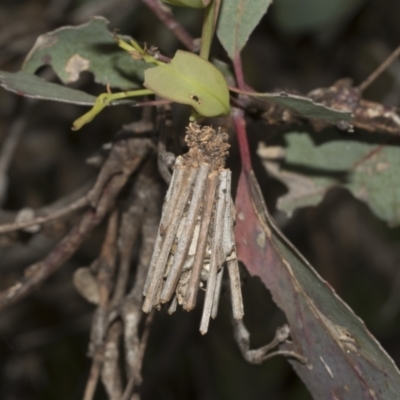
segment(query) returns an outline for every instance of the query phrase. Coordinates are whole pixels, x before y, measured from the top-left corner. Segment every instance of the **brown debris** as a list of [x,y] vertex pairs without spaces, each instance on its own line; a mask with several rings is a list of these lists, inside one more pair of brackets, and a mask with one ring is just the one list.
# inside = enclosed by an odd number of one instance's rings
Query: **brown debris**
[[220,128],[216,131],[210,126],[200,126],[196,123],[190,123],[186,130],[186,135],[185,140],[189,148],[188,153],[183,156],[186,166],[193,164],[193,166],[197,166],[200,164],[210,164],[211,169],[218,170],[224,167],[226,158],[228,154],[228,150],[230,146],[227,142],[229,138],[228,134],[222,131]]

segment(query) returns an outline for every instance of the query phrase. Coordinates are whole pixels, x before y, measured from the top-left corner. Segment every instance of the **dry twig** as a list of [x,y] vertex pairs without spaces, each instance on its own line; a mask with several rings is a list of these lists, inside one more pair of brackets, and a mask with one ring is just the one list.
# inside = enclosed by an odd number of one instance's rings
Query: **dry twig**
[[80,220],[44,259],[27,268],[23,278],[13,286],[0,292],[0,310],[18,301],[30,293],[41,283],[59,268],[72,256],[89,234],[102,220],[107,213],[114,205],[117,195],[124,186],[131,174],[135,171],[149,151],[153,144],[147,139],[131,138],[121,140],[114,145],[109,157],[102,169],[93,191],[92,202],[95,198],[95,207],[88,210],[84,213]]
[[151,9],[161,22],[165,24],[168,29],[172,32],[181,43],[185,45],[188,50],[195,52],[198,48],[193,39],[187,31],[183,28],[181,24],[174,19],[169,9],[158,0],[142,0],[143,3]]
[[116,263],[116,247],[118,219],[118,214],[115,210],[109,217],[107,230],[100,255],[97,261],[98,271],[97,279],[99,295],[99,305],[94,315],[91,330],[91,340],[89,346],[89,353],[93,360],[91,370],[84,394],[84,400],[89,400],[93,399],[99,376],[103,366],[103,355],[105,348],[105,343],[108,327],[108,303],[113,284],[113,276]]
[[388,68],[400,55],[400,46],[399,46],[389,55],[390,56],[377,67],[358,87],[359,91],[362,92],[366,90],[368,86],[369,86]]
[[20,138],[25,127],[25,122],[21,119],[17,119],[11,126],[9,132],[2,145],[0,153],[0,205],[3,204],[5,198],[7,194],[8,182],[8,169],[13,158],[14,153],[17,146]]
[[271,352],[271,350],[288,341],[290,334],[290,329],[288,325],[284,325],[276,330],[275,338],[270,343],[255,350],[250,350],[250,335],[242,320],[233,320],[234,334],[235,341],[238,345],[241,352],[246,361],[252,364],[260,364],[266,360],[276,356],[281,355],[295,359],[304,364],[307,363],[307,359],[294,351],[284,350],[279,350]]
[[120,356],[119,347],[120,338],[123,331],[121,321],[116,321],[110,326],[104,348],[103,366],[101,373],[101,377],[107,393],[110,400],[120,400],[122,396],[122,381],[119,360]]

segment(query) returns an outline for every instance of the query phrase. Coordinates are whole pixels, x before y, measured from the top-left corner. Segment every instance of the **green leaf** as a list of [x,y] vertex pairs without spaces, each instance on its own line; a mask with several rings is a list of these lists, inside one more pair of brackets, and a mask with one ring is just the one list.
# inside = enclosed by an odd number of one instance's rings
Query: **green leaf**
[[161,65],[145,71],[145,79],[144,86],[153,91],[160,96],[175,102],[190,105],[201,115],[207,117],[211,117],[228,114],[230,110],[229,99],[229,91],[225,80],[221,72],[209,62],[195,54],[179,50],[169,64]]
[[341,111],[328,107],[320,103],[318,103],[307,97],[297,95],[289,94],[285,92],[277,93],[262,93],[242,91],[237,89],[230,89],[238,93],[242,93],[254,97],[263,98],[287,109],[306,118],[311,119],[320,120],[332,124],[338,125],[343,130],[351,130],[352,128],[350,122],[353,117],[351,112]]
[[[287,144],[285,162],[281,169],[275,169],[275,176],[283,181],[289,188],[289,193],[279,199],[277,208],[291,214],[295,208],[318,204],[331,187],[342,187],[347,189],[358,199],[368,204],[373,213],[393,226],[400,224],[400,185],[398,185],[398,178],[400,174],[400,148],[398,144],[386,143],[382,144],[368,143],[352,140],[345,140],[342,136],[332,133],[332,141],[316,145],[308,133],[295,133],[286,134],[285,139]],[[268,171],[272,167],[264,164]],[[265,163],[271,162],[264,158]],[[301,185],[301,191],[297,190]]]
[[[310,119],[314,119],[324,121],[333,124],[340,124],[352,121],[352,116],[351,112],[339,111],[328,107],[320,103],[316,103],[311,99],[307,97],[289,94],[283,92],[279,94],[272,93],[261,96],[268,100],[304,117]],[[347,129],[351,128],[350,124],[347,124]]]
[[258,24],[272,2],[272,0],[224,0],[222,2],[217,30],[217,34],[222,45],[225,49],[232,60],[237,55],[245,45],[251,33]]
[[77,81],[81,72],[86,71],[92,72],[96,82],[125,90],[139,88],[143,79],[143,71],[152,66],[140,60],[135,60],[125,51],[119,48],[113,37],[113,35],[107,28],[108,21],[101,17],[95,17],[87,23],[76,27],[66,26],[40,36],[24,61],[22,70],[34,74],[41,66],[50,65],[61,80],[65,84]]
[[235,230],[238,256],[252,275],[259,276],[264,285],[269,289],[275,302],[284,312],[290,327],[292,342],[281,346],[282,350],[294,351],[307,359],[305,365],[294,358],[288,360],[306,385],[314,399],[328,399],[353,400],[358,399],[381,400],[398,399],[400,390],[400,374],[393,361],[367,329],[364,324],[312,267],[283,235],[270,217],[263,201],[260,189],[252,171],[242,172],[239,182],[236,199],[237,218]]
[[7,90],[22,96],[38,99],[56,101],[81,105],[93,105],[96,99],[97,98],[81,91],[66,87],[53,83],[48,82],[37,76],[21,71],[14,73],[0,71],[0,85]]
[[304,0],[300,1],[296,0],[278,0],[274,6],[272,14],[278,27],[284,31],[292,33],[302,33],[325,29],[330,26],[341,24],[355,13],[366,0]]
[[165,3],[177,6],[193,8],[204,8],[209,4],[211,0],[161,0]]

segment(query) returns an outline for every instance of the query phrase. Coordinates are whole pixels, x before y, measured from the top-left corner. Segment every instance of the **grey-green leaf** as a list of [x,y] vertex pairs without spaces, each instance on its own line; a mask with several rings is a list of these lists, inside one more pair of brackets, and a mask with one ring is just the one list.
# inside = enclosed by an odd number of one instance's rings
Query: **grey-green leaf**
[[0,71],[0,85],[7,90],[22,96],[43,100],[48,100],[81,105],[93,105],[96,99],[97,98],[84,92],[49,82],[37,76],[21,71],[15,73]]
[[222,2],[217,30],[217,34],[221,43],[227,52],[230,58],[233,59],[242,49],[245,45],[251,33],[258,24],[272,2],[272,0],[224,0]]
[[[400,147],[396,144],[388,143],[384,144],[366,143],[354,140],[347,140],[337,134],[331,138],[335,140],[316,145],[308,133],[295,133],[286,134],[285,139],[287,143],[285,161],[281,169],[275,169],[275,176],[289,186],[289,193],[278,200],[278,208],[290,214],[297,208],[317,204],[321,201],[328,190],[333,187],[342,187],[347,189],[357,198],[367,204],[376,216],[386,221],[392,226],[400,225],[400,186],[398,182],[400,171]],[[268,167],[268,160],[264,159],[266,168],[271,171],[271,166]],[[299,182],[303,182],[299,191]],[[305,180],[309,185],[303,184]]]
[[313,119],[323,121],[334,125],[338,125],[342,130],[351,130],[352,128],[350,122],[353,117],[351,112],[340,111],[326,106],[320,103],[318,103],[307,97],[285,93],[286,92],[276,93],[261,93],[243,92],[239,91],[237,92],[248,94],[246,95],[263,98],[278,105],[288,109],[290,111],[309,119]]
[[119,48],[113,37],[113,35],[107,28],[108,21],[102,17],[94,17],[87,23],[76,27],[66,26],[40,36],[26,58],[22,70],[34,74],[41,66],[50,65],[63,83],[70,83],[78,80],[80,73],[86,71],[93,73],[96,82],[125,90],[138,88],[142,86],[144,70],[152,66],[140,60],[134,60],[129,53]]
[[314,399],[328,399],[353,400],[357,399],[380,400],[393,400],[399,398],[400,386],[400,376],[399,371],[393,361],[367,329],[364,324],[291,244],[282,234],[271,219],[263,201],[260,188],[252,172],[242,171],[239,181],[236,199],[237,221],[235,229],[238,258],[244,263],[251,274],[259,276],[264,284],[270,291],[275,302],[284,312],[289,325],[292,341],[283,345],[284,350],[292,350],[307,360],[304,364],[294,357],[288,359],[309,390]]

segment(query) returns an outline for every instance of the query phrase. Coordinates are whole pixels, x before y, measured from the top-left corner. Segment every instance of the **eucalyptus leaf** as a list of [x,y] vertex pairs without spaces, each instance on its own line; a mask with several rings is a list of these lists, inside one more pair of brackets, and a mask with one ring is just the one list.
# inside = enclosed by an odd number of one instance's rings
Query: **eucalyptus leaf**
[[245,45],[251,33],[258,24],[272,2],[272,0],[223,0],[221,6],[217,31],[218,38],[232,60],[238,55]]
[[392,226],[400,225],[400,187],[397,182],[400,174],[400,145],[395,143],[377,144],[345,139],[333,132],[331,138],[337,139],[316,145],[308,133],[291,132],[285,135],[286,146],[285,151],[285,163],[278,169],[271,166],[271,161],[264,158],[264,166],[277,178],[283,181],[289,187],[289,192],[278,200],[278,208],[290,215],[296,208],[318,204],[323,198],[329,189],[335,187],[342,187],[347,189],[357,198],[367,204],[376,216],[388,222]]
[[144,86],[153,91],[160,96],[169,100],[179,103],[191,105],[200,115],[207,117],[211,117],[228,114],[230,110],[229,97],[229,91],[223,75],[216,67],[206,60],[195,54],[189,52],[178,50],[169,64],[161,65],[145,71],[145,79]]
[[134,60],[129,53],[119,48],[112,34],[107,28],[108,21],[102,17],[94,17],[89,22],[79,26],[66,26],[47,33],[38,37],[34,46],[26,57],[22,69],[26,72],[34,74],[39,68],[45,65],[51,66],[63,83],[67,84],[78,80],[81,72],[86,71],[93,73],[96,82],[125,90],[139,88],[143,79],[143,72],[152,65],[139,60]]
[[21,71],[15,73],[0,71],[0,85],[7,90],[22,96],[43,100],[48,100],[81,105],[93,105],[96,99],[97,98],[84,92],[46,81],[40,77]]
[[237,89],[230,89],[236,92],[244,94],[253,97],[262,98],[285,108],[292,112],[305,118],[318,120],[337,125],[341,130],[352,130],[352,126],[350,123],[353,117],[351,112],[337,110],[316,102],[308,97],[290,94],[285,92],[277,93],[262,93],[242,91]]
[[252,171],[243,171],[240,177],[236,199],[237,219],[235,230],[238,256],[252,275],[259,276],[264,285],[269,289],[275,302],[284,312],[290,327],[292,342],[281,345],[282,349],[294,352],[307,359],[307,363],[300,363],[295,357],[288,359],[309,390],[314,399],[327,399],[354,400],[358,399],[381,400],[397,399],[400,391],[400,375],[396,365],[361,321],[283,235],[270,217],[262,198],[261,191]]
[[351,112],[339,111],[326,106],[320,103],[315,102],[311,99],[307,97],[290,94],[283,92],[279,94],[272,93],[270,94],[265,94],[264,98],[306,118],[320,120],[332,124],[339,124],[348,129],[352,129],[349,123],[353,118]]

